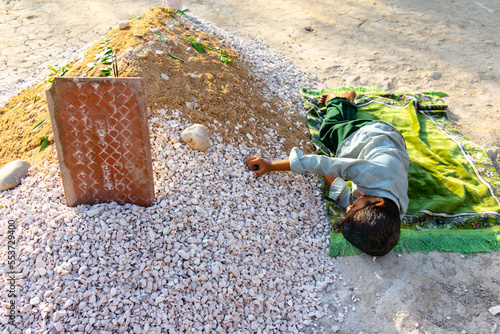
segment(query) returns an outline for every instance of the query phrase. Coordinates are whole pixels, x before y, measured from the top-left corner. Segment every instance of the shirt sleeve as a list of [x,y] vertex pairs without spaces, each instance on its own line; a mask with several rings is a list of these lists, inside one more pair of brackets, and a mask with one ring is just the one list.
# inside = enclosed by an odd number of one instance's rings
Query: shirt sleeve
[[337,177],[333,182],[330,188],[328,197],[337,203],[341,207],[344,209],[351,205],[350,189],[346,182],[342,179]]
[[351,204],[351,190],[343,178],[347,179],[349,166],[356,165],[357,159],[334,158],[318,155],[305,155],[297,148],[293,148],[289,157],[290,165],[290,170],[296,173],[303,174],[308,172],[318,175],[326,175],[336,177],[329,189],[329,193],[328,197],[337,203],[341,207],[345,209]]
[[356,159],[328,157],[323,155],[305,155],[297,148],[293,148],[289,157],[291,171],[301,174],[310,173],[323,176],[331,176],[353,181],[363,176],[363,171],[371,170],[373,167],[369,161]]

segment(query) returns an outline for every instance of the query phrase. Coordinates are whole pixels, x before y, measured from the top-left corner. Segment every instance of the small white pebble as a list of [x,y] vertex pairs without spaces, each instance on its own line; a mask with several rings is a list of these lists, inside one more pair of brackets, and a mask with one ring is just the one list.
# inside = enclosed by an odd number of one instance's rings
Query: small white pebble
[[118,24],[119,28],[120,29],[122,30],[127,28],[129,24],[129,21],[127,20],[122,20],[121,22],[120,20]]
[[30,304],[34,306],[38,305],[40,303],[40,299],[39,297],[35,297],[31,299],[30,300]]
[[58,322],[54,324],[54,328],[59,332],[63,331],[64,329],[63,323],[62,325],[60,322]]

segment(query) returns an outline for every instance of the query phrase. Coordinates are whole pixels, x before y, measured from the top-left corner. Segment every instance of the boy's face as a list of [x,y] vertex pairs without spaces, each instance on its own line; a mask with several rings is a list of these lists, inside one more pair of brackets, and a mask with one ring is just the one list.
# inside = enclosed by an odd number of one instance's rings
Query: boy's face
[[350,214],[351,215],[365,207],[370,205],[383,206],[384,204],[384,199],[379,197],[369,196],[365,196],[363,195],[355,200],[352,205],[347,208],[345,217],[347,218]]

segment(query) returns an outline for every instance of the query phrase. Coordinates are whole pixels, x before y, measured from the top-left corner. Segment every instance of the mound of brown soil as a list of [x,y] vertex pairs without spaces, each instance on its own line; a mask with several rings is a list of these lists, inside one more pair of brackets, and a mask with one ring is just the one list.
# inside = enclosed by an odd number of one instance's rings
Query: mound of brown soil
[[[116,55],[119,77],[145,77],[147,101],[152,113],[161,108],[180,111],[181,116],[192,122],[207,125],[211,131],[219,134],[224,142],[237,144],[252,139],[257,147],[265,148],[274,147],[277,143],[262,140],[270,129],[274,129],[277,134],[284,139],[283,148],[287,151],[301,141],[307,142],[308,136],[301,116],[284,115],[278,99],[267,97],[265,84],[254,78],[240,54],[228,47],[222,39],[195,28],[182,19],[169,7],[155,7],[140,17],[131,20],[129,26],[123,30],[114,28],[88,50],[82,60],[71,64],[65,76],[98,76],[112,67],[101,60],[106,56],[107,47]],[[41,137],[47,137],[50,146],[54,142],[45,95],[45,90],[51,85],[46,79],[38,84],[25,89],[6,103],[0,110],[0,130],[2,144],[0,148],[0,166],[16,159],[46,160],[54,158],[47,150],[40,152]],[[199,42],[206,52],[201,53],[192,45],[193,40]],[[225,54],[232,61],[226,64],[220,59]],[[44,124],[33,131],[34,126],[46,119]]]

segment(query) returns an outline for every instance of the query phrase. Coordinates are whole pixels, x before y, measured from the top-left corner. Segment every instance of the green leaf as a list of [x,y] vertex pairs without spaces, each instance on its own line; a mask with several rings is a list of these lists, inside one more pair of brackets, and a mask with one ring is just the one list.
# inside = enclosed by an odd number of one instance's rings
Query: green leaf
[[69,66],[64,66],[62,69],[61,73],[58,75],[62,77],[63,76],[71,69],[71,66],[67,65]]
[[42,121],[38,123],[38,124],[33,127],[32,132],[33,132],[39,128],[47,121],[48,117],[46,118]]
[[232,61],[226,53],[224,52],[219,48],[216,49],[219,51],[220,60],[225,64],[229,64],[228,63],[232,62]]
[[38,94],[37,92],[34,97],[32,105],[33,104],[34,104],[39,100],[40,96],[39,92]]
[[177,17],[172,13],[171,13],[168,11],[164,9],[161,10],[163,11],[172,17],[172,18],[177,19]]
[[112,72],[112,70],[109,66],[107,67],[102,68],[98,69],[102,72],[99,74],[98,73],[98,77],[107,77],[111,76]]
[[192,38],[187,38],[187,41],[190,42],[191,46],[195,49],[201,54],[206,53],[206,51],[204,45],[201,43]]
[[227,54],[223,51],[222,51],[220,47],[216,47],[215,50],[213,47],[207,46],[207,49],[211,51],[215,51],[219,53],[220,60],[225,64],[232,63],[232,61]]
[[13,109],[22,104],[20,103],[19,103],[15,105],[9,108],[9,109]]
[[168,42],[162,34],[157,32],[154,32],[155,35],[161,40],[168,44],[169,44]]
[[98,49],[101,49],[109,44],[117,35],[117,33],[115,33],[115,35],[111,37],[105,39],[102,43],[101,47]]
[[48,144],[48,140],[46,136],[41,136],[43,137],[40,137],[41,144],[39,152],[43,151],[46,147]]
[[[71,69],[71,66],[69,65],[63,66],[62,68],[57,65],[55,67],[48,65],[48,68],[54,72],[53,76],[54,75],[63,76]],[[49,82],[53,82],[51,81],[49,80]]]
[[58,73],[59,70],[55,68],[50,65],[48,65],[48,68],[54,72],[54,73]]
[[108,65],[113,65],[115,61],[116,61],[115,56],[111,47],[106,47],[104,50],[96,55],[97,61],[94,63],[88,63],[87,66],[90,67],[87,71],[86,74],[98,64],[106,65],[105,67],[99,68],[99,71],[101,71],[98,75],[98,77],[108,77],[112,75],[113,71],[111,67]]
[[178,9],[174,9],[175,13],[176,13],[182,16],[187,17],[189,16],[183,11]]
[[96,54],[95,58],[98,59],[102,59],[112,54],[112,48],[110,47],[106,47],[103,51],[97,54]]
[[174,59],[178,60],[182,62],[185,62],[183,60],[169,53],[168,54],[169,56]]

